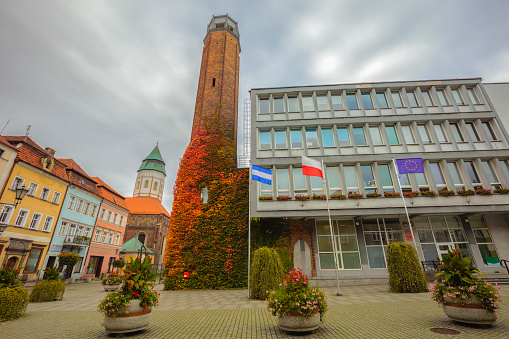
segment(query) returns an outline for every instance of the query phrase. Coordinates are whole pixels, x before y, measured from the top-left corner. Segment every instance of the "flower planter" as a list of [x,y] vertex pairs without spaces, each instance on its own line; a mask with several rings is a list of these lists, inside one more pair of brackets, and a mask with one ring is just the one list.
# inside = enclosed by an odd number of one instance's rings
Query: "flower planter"
[[107,284],[103,285],[105,291],[108,292],[114,291],[119,290],[117,289],[121,286],[120,282],[119,284]]
[[309,316],[305,316],[299,313],[295,312],[290,312],[292,313],[282,315],[280,314],[277,319],[279,327],[283,330],[291,332],[306,332],[313,331],[317,329],[320,323],[320,316],[317,310],[315,313]]
[[473,324],[493,324],[497,319],[497,315],[482,307],[480,300],[474,296],[469,296],[461,304],[449,297],[444,297],[445,301],[442,306],[445,314],[451,319],[458,322]]
[[145,329],[149,325],[151,317],[151,309],[143,310],[139,305],[139,300],[133,300],[127,308],[127,312],[120,314],[115,317],[105,316],[104,325],[106,333],[125,333],[137,331]]

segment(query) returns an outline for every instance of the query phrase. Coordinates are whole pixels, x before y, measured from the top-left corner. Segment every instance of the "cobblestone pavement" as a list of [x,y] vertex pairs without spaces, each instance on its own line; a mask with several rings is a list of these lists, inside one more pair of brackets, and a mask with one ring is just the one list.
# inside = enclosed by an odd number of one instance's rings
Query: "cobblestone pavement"
[[[329,297],[330,311],[326,314],[325,322],[314,333],[298,336],[306,338],[447,338],[452,336],[430,332],[430,328],[446,328],[462,332],[452,338],[509,338],[509,305],[501,304],[500,317],[496,324],[490,327],[468,326],[449,321],[439,306],[432,302],[428,293],[414,294],[395,294],[387,292],[387,285],[341,287],[342,296],[336,296],[336,289],[325,289]],[[275,317],[267,313],[264,302],[247,299],[247,290],[226,290],[224,291],[161,291],[160,306],[153,310],[151,324],[147,330],[124,336],[130,338],[297,338],[279,330]],[[102,325],[104,316],[96,311],[97,304],[104,295],[101,285],[97,282],[67,285],[63,301],[45,303],[29,304],[26,316],[16,320],[0,323],[0,338],[108,338]],[[502,299],[509,303],[509,286],[501,286]],[[163,290],[160,284],[157,289]]]

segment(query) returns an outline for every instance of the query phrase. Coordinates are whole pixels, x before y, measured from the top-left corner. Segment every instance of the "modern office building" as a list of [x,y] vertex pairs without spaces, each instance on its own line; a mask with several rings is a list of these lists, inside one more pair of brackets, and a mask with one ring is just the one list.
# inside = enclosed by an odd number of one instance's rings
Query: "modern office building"
[[[340,279],[370,282],[387,278],[385,249],[388,241],[395,240],[415,243],[421,260],[435,260],[452,248],[457,248],[469,254],[482,272],[494,274],[505,271],[497,262],[502,259],[509,259],[509,195],[498,193],[483,196],[481,189],[495,190],[509,186],[509,137],[497,110],[503,106],[503,99],[494,105],[481,78],[467,79],[387,82],[251,89],[251,163],[272,170],[272,186],[254,182],[250,186],[251,217],[289,218],[294,263],[323,284],[334,283],[335,277],[333,249],[326,200],[312,199],[326,193],[331,197],[329,204],[334,234]],[[424,173],[402,174],[399,182],[392,159],[423,158]],[[303,176],[301,155],[322,161],[327,186],[325,191],[322,178]],[[419,195],[405,198],[411,223],[410,227],[401,197],[385,197],[401,191]],[[490,86],[490,91],[503,98],[503,88]],[[362,194],[360,199],[348,198],[349,193]],[[457,193],[468,194],[468,190],[479,190],[477,194],[464,196]]]

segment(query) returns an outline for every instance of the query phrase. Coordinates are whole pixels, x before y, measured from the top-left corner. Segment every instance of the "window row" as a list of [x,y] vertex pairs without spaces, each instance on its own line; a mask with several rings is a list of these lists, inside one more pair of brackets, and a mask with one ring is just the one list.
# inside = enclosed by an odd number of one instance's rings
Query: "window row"
[[93,241],[95,242],[99,242],[107,244],[113,244],[114,241],[114,245],[119,245],[119,242],[122,235],[122,233],[113,231],[114,230],[105,229],[98,227],[97,227],[95,231]]
[[[163,185],[165,184],[161,183],[158,187],[158,181],[155,181],[152,186],[152,190],[153,190],[157,191],[159,187],[159,192],[162,192],[163,190]],[[143,183],[143,188],[149,188],[150,184],[149,180],[147,179],[145,179]],[[138,180],[136,184],[136,189],[138,189],[140,188],[141,180]]]
[[[467,181],[476,189],[484,188],[491,189],[502,188],[500,178],[504,178],[505,182],[509,182],[509,160],[483,160],[477,159],[473,161],[467,160],[431,162],[424,162],[425,173],[400,174],[401,191],[408,192],[417,189],[421,191],[430,191],[434,186],[438,190],[465,190]],[[328,188],[327,194],[341,194],[346,195],[350,193],[377,193],[392,192],[396,190],[395,184],[397,180],[393,164],[343,164],[332,166],[327,164],[324,174]],[[292,167],[288,168],[275,168],[272,185],[259,183],[259,190],[260,196],[274,196],[291,195],[293,190],[293,196],[300,194],[324,194],[324,183],[320,177],[313,176],[309,177],[303,175],[301,167]]]
[[[123,226],[124,216],[120,216],[120,219],[118,214],[111,211],[108,211],[104,208],[102,208],[100,215],[100,219],[110,223],[117,224],[117,220],[118,221],[118,225]],[[107,211],[107,215],[106,213]]]
[[[367,146],[370,139],[373,146],[386,145],[401,145],[403,141],[408,145],[417,144],[419,139],[425,144],[436,143],[448,143],[453,140],[458,143],[465,142],[469,139],[473,142],[483,141],[478,129],[482,129],[487,141],[499,140],[490,122],[481,122],[478,126],[474,121],[460,122],[450,122],[446,121],[442,123],[422,123],[403,125],[392,124],[360,126],[327,126],[281,129],[259,130],[259,150],[284,149],[303,149],[305,144],[307,149],[320,147],[329,148],[336,147]],[[429,133],[431,128],[434,133]]]
[[304,112],[327,111],[333,110],[338,111],[347,109],[352,110],[358,110],[362,108],[367,110],[379,108],[381,109],[410,107],[415,108],[424,106],[428,107],[460,105],[481,104],[480,95],[474,87],[466,88],[464,92],[459,87],[450,89],[446,88],[428,88],[404,89],[372,90],[368,89],[360,91],[360,95],[357,90],[345,91],[335,91],[319,93],[301,93],[301,95],[295,94],[273,94],[272,98],[258,98],[259,114]]
[[90,238],[91,236],[92,231],[93,227],[91,226],[82,225],[72,222],[66,221],[62,221],[59,231],[58,235],[63,236],[69,237],[73,237],[74,238],[80,236],[78,237]]
[[[13,225],[15,226],[24,228],[26,225],[28,229],[34,230],[38,230],[46,232],[50,232],[54,221],[54,217],[49,215],[44,218],[42,213],[34,212],[29,219],[30,211],[22,208],[21,207],[16,216]],[[14,206],[10,205],[4,205],[0,213],[0,224],[5,224],[9,225],[12,215],[14,211]],[[31,220],[27,223],[27,222],[28,220]]]
[[[33,197],[37,197],[42,200],[48,201],[50,195],[51,189],[43,186],[39,191],[39,184],[35,182],[31,181],[28,187],[27,195]],[[25,179],[21,177],[16,176],[13,181],[11,186],[11,190],[15,190],[18,187],[22,187],[25,183]],[[55,204],[59,204],[60,196],[61,198],[61,193],[57,191],[54,191],[51,201],[51,203]]]
[[77,211],[75,212],[81,213],[95,217],[98,206],[95,204],[81,198],[77,197],[73,195],[70,195],[68,200],[67,209]]

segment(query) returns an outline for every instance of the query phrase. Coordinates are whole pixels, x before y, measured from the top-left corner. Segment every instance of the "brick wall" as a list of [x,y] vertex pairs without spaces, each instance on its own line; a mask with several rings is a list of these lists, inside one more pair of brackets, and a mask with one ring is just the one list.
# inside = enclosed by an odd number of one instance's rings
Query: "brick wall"
[[314,220],[289,220],[290,240],[290,246],[289,250],[293,258],[293,249],[295,244],[299,239],[303,239],[308,245],[310,249],[312,272],[313,277],[317,276],[316,267],[315,251],[313,234],[313,230]]

